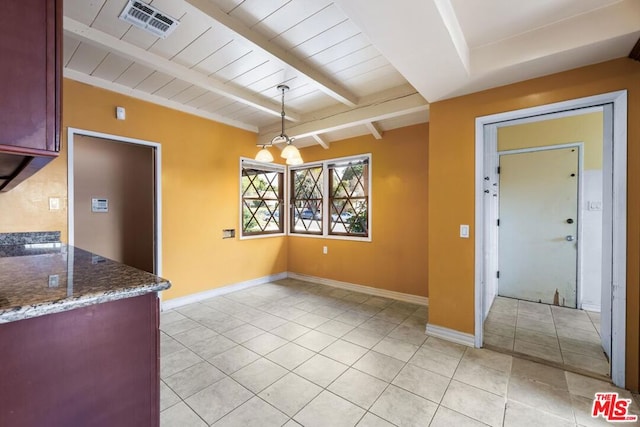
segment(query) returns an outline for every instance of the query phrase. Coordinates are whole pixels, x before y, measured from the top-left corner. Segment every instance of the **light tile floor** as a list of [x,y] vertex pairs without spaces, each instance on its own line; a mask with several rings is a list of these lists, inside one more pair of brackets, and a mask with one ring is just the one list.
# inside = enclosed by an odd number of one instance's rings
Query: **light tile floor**
[[[624,397],[631,397],[628,391],[615,389],[608,383],[488,350],[469,348],[425,335],[426,307],[289,279],[236,292],[161,313],[161,427],[216,426],[471,426],[510,426],[541,425],[548,426],[605,425],[603,420],[590,418],[593,392],[606,390],[617,391]],[[632,412],[639,413],[636,402]]]
[[600,334],[600,314],[593,312],[549,305],[496,296],[484,326],[484,343],[490,348],[524,355],[550,363],[558,367],[575,371],[596,374],[604,378],[609,378],[609,363],[602,349]]

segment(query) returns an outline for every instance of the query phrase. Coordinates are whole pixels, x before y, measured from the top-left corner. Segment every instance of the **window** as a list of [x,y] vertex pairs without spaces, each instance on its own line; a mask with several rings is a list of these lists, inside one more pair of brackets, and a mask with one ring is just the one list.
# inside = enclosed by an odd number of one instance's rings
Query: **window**
[[284,166],[260,164],[242,158],[241,163],[241,220],[243,237],[278,234],[284,233]]
[[291,223],[291,231],[296,233],[323,234],[322,214],[323,210],[323,166],[313,166],[291,171],[291,192],[292,196],[291,201],[292,210]]
[[291,211],[290,234],[297,234],[369,238],[370,222],[369,202],[370,194],[370,155],[356,157],[330,160],[319,164],[291,168],[290,176],[291,188]]

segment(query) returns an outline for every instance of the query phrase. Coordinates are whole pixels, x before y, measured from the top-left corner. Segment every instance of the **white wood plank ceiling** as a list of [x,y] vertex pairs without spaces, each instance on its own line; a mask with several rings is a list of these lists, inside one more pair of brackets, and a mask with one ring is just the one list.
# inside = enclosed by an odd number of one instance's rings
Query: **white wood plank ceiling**
[[[287,132],[300,147],[319,143],[327,149],[331,141],[368,133],[380,139],[386,130],[428,121],[428,102],[510,82],[514,77],[504,71],[526,61],[517,52],[496,54],[493,45],[516,47],[532,43],[525,36],[562,20],[574,43],[566,49],[583,47],[573,34],[584,15],[613,17],[617,24],[601,25],[597,35],[590,34],[589,53],[554,67],[543,61],[558,53],[552,46],[535,51],[540,63],[522,77],[530,77],[584,64],[626,55],[640,35],[640,3],[636,0],[539,0],[518,8],[509,0],[470,1],[466,0],[404,0],[402,8],[392,1],[340,0],[145,0],[152,6],[181,22],[173,33],[163,40],[118,18],[128,0],[64,0],[64,69],[66,77],[256,132],[261,142],[280,132],[280,92],[275,88],[283,82],[291,88],[286,94]],[[475,52],[491,52],[497,65],[493,66],[488,59]],[[606,53],[597,45],[607,45]]]

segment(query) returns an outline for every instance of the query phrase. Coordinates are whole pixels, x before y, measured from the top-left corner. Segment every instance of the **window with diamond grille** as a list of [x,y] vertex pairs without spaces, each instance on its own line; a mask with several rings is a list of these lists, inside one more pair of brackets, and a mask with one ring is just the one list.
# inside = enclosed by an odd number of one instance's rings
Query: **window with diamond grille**
[[329,191],[328,199],[330,220],[329,225],[329,235],[337,235],[367,237],[369,233],[369,158],[328,165]]
[[273,165],[258,165],[243,160],[242,165],[241,188],[242,214],[242,236],[249,236],[284,233],[284,168]]
[[322,216],[323,210],[323,166],[315,166],[302,168],[291,171],[291,220],[290,233],[317,234],[323,234],[323,228]]

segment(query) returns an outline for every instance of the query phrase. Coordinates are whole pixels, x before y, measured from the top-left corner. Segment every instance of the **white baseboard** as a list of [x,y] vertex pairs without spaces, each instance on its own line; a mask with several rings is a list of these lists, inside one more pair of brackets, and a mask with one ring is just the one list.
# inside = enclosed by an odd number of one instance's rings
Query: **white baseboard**
[[428,297],[419,296],[393,291],[345,282],[302,274],[289,272],[287,277],[295,279],[316,283],[334,287],[351,291],[363,293],[376,296],[388,298],[416,304],[421,305],[428,305]]
[[451,329],[431,324],[427,324],[426,329],[426,334],[438,338],[471,347],[475,347],[475,338],[473,334],[464,333]]
[[601,307],[600,305],[592,304],[587,304],[583,303],[581,306],[582,311],[583,310],[600,313],[601,311]]
[[207,299],[256,286],[278,280],[284,279],[288,277],[288,273],[283,272],[246,281],[209,290],[192,294],[182,297],[180,297],[161,302],[162,311],[165,311],[201,301]]

